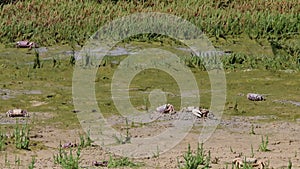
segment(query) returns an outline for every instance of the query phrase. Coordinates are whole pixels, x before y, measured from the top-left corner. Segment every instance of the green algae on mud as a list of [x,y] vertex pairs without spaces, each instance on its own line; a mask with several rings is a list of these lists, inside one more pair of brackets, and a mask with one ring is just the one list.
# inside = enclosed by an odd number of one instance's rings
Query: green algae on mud
[[[269,71],[257,70],[253,70],[251,71],[243,71],[231,72],[226,74],[227,84],[227,104],[225,114],[233,115],[248,116],[275,116],[277,120],[282,119],[294,121],[300,117],[299,111],[299,107],[291,104],[282,104],[275,101],[277,100],[289,100],[298,101],[300,100],[299,96],[300,92],[299,83],[300,83],[299,79],[300,75],[299,72],[292,73],[280,71],[273,72]],[[267,101],[255,102],[247,100],[246,95],[248,93],[257,93],[265,95]],[[235,103],[237,106],[237,110],[234,110]]]
[[[0,123],[5,117],[5,112],[10,109],[15,108],[19,108],[26,109],[32,113],[30,119],[32,123],[30,124],[34,132],[50,128],[68,131],[81,128],[73,105],[72,90],[72,79],[74,67],[69,62],[69,53],[64,51],[72,49],[65,46],[61,47],[49,47],[48,52],[40,54],[42,67],[38,69],[33,69],[34,51],[26,49],[1,48],[0,67],[0,96],[12,94],[13,98],[5,99],[0,98]],[[277,100],[286,100],[299,101],[300,90],[299,86],[300,82],[300,74],[298,69],[274,70],[266,70],[258,61],[258,65],[256,69],[243,68],[243,64],[235,63],[235,69],[225,69],[226,80],[227,84],[226,103],[223,116],[223,120],[237,116],[240,118],[251,118],[258,122],[283,121],[294,122],[298,123],[300,118],[299,107],[291,104],[283,104],[274,101]],[[160,89],[168,94],[166,97],[168,102],[174,105],[176,110],[181,109],[181,104],[180,91],[178,85],[172,76],[163,71],[152,69],[147,69],[138,73],[131,82],[129,88],[129,98],[133,106],[140,110],[144,110],[151,105],[148,99],[150,93],[155,89]],[[95,79],[95,92],[97,101],[102,114],[106,117],[118,115],[119,113],[115,107],[111,92],[111,85],[114,74],[119,65],[127,56],[124,55],[120,56],[107,56],[99,66]],[[195,77],[200,93],[200,105],[205,108],[209,108],[211,103],[211,86],[207,72],[200,69],[197,67],[188,67]],[[55,150],[49,144],[38,139],[32,139],[29,146],[33,154],[45,150]],[[251,92],[265,94],[266,101],[259,102],[247,101],[246,94]],[[157,44],[154,47],[158,47],[176,53],[184,59],[189,55],[184,52],[180,52],[172,46]],[[24,151],[16,150],[10,143],[5,152],[9,152],[9,156],[24,154]],[[131,130],[133,133],[134,128],[151,127],[151,124],[137,123],[131,125]],[[2,131],[13,131],[13,124],[0,124]],[[153,47],[150,43],[145,44],[134,42],[139,48]],[[112,126],[116,129],[122,132],[123,123]],[[200,126],[195,126],[191,133],[199,133]],[[53,66],[54,57],[59,64]],[[27,91],[41,91],[33,93],[27,93]],[[162,82],[158,79],[164,79]],[[219,128],[224,126],[218,125]],[[53,140],[62,138],[58,137]]]
[[[41,54],[41,59],[46,58],[52,58],[47,60],[42,60],[42,68],[37,69],[33,69],[31,64],[27,63],[34,61],[34,52],[27,49],[21,49],[1,48],[2,56],[0,60],[0,68],[1,88],[13,91],[33,90],[42,92],[38,94],[20,94],[6,100],[2,100],[0,107],[1,112],[5,112],[9,109],[16,108],[22,108],[34,112],[50,112],[55,115],[47,122],[56,123],[66,127],[77,126],[78,122],[72,103],[72,79],[73,67],[69,64],[68,55],[63,55],[60,51],[70,50],[70,48],[64,47],[50,47],[48,53]],[[227,92],[227,98],[224,115],[236,115],[247,116],[274,115],[281,119],[294,120],[299,118],[298,107],[291,105],[284,105],[273,101],[276,100],[288,100],[299,101],[299,73],[296,71],[292,73],[276,70],[271,71],[262,69],[249,69],[237,68],[233,70],[226,70]],[[129,93],[131,102],[134,107],[146,107],[150,106],[148,98],[149,93],[155,89],[161,89],[167,93],[167,101],[175,106],[176,109],[181,109],[180,104],[180,92],[176,82],[171,76],[162,71],[152,69],[148,69],[141,72],[135,76],[130,85]],[[102,63],[98,70],[95,82],[96,90],[96,97],[101,111],[105,116],[113,115],[118,113],[113,103],[111,92],[111,80],[118,65],[111,62],[120,63],[127,55],[122,56],[114,56],[104,59],[107,64]],[[201,70],[196,67],[191,67],[200,91],[200,105],[209,109],[211,98],[209,78],[207,72]],[[265,94],[268,100],[261,102],[252,102],[247,100],[245,95],[250,92]],[[158,44],[156,46],[176,53],[177,50],[167,45],[162,46]],[[32,106],[32,101],[36,101],[46,103],[38,106]],[[53,68],[53,58],[59,59],[59,64]],[[133,43],[143,48],[142,43]],[[232,109],[236,104],[238,110]],[[164,79],[163,83],[157,79]]]

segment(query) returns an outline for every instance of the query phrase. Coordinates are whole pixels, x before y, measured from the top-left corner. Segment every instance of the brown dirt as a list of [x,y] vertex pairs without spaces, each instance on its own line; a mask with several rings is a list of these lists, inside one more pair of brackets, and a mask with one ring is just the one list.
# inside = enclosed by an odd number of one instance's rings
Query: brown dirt
[[[251,157],[251,144],[254,151],[254,157],[262,160],[269,164],[269,168],[279,169],[286,168],[290,159],[295,169],[300,168],[300,121],[292,122],[279,121],[265,122],[258,122],[258,120],[272,117],[234,117],[227,118],[223,118],[219,126],[207,142],[204,143],[204,149],[211,152],[211,158],[213,162],[210,168],[217,169],[225,169],[227,164],[231,169],[231,161],[237,157]],[[35,127],[31,132],[31,141],[39,144],[35,145],[31,145],[31,151],[25,150],[16,150],[12,145],[7,147],[5,151],[0,153],[0,168],[27,168],[31,161],[33,155],[36,158],[35,168],[61,168],[53,163],[53,155],[59,153],[57,148],[60,143],[73,142],[79,143],[79,133],[83,133],[81,129],[75,130],[63,130],[55,128],[55,126],[46,126],[44,127]],[[141,168],[178,168],[178,162],[184,164],[183,155],[187,150],[187,145],[190,143],[193,150],[197,148],[197,142],[200,131],[200,128],[194,128],[183,141],[174,148],[166,153],[161,154],[157,157],[152,157],[140,159],[135,159],[135,161],[141,161],[146,164]],[[99,146],[93,146],[82,149],[81,156],[80,166],[91,168],[94,160],[100,161],[109,159],[110,153],[105,151]],[[132,137],[145,137],[153,135],[164,129],[173,126],[165,120],[158,123],[153,123],[142,129],[137,127],[129,130]],[[262,136],[268,136],[269,139],[268,152],[262,152],[258,151]],[[21,166],[17,167],[14,162],[17,156],[21,161]],[[49,119],[50,115],[46,113],[39,116]],[[252,124],[254,127],[255,134],[248,134],[251,130]],[[6,117],[2,117],[0,121],[7,121]],[[6,158],[10,165],[4,163]],[[119,119],[115,121],[121,122]],[[197,123],[201,124],[201,120]],[[8,156],[5,158],[5,153]]]

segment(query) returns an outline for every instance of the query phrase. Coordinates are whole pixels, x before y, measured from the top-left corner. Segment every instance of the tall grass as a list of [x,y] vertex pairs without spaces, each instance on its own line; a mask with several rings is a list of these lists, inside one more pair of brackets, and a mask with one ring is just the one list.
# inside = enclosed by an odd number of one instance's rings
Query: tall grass
[[[269,56],[249,55],[241,53],[231,53],[233,54],[220,56],[222,64],[223,64],[223,68],[227,70],[246,69],[262,69],[275,71],[276,70],[282,70],[291,69],[295,70],[300,69],[300,56],[299,54],[295,55],[287,54],[280,54],[273,56]],[[205,64],[202,57],[194,56],[186,56],[188,57],[183,57],[184,59],[184,63],[189,67],[198,68],[201,70],[206,70]],[[299,51],[300,53],[300,48]]]
[[73,151],[71,148],[68,154],[64,149],[63,151],[62,147],[60,143],[59,149],[59,153],[55,155],[53,155],[54,163],[57,164],[62,165],[60,166],[64,169],[78,169],[79,167],[79,162],[81,150],[81,147],[78,147],[76,153],[76,155],[73,155]]
[[193,151],[191,149],[190,144],[188,144],[188,150],[184,155],[184,159],[185,161],[184,166],[180,166],[180,163],[178,167],[182,169],[196,169],[202,167],[200,168],[206,169],[210,168],[210,158],[211,160],[210,151],[207,153],[206,153],[203,148],[203,144],[198,144],[197,150],[194,154]]
[[141,163],[136,163],[132,162],[129,158],[125,157],[117,158],[113,158],[111,155],[110,158],[108,162],[108,166],[106,167],[111,168],[120,168],[124,167],[137,168],[143,166],[143,164]]
[[18,120],[17,123],[15,127],[14,135],[13,135],[15,143],[17,149],[24,149],[28,150],[29,148],[29,144],[30,140],[29,137],[30,130],[28,125],[27,124],[27,123],[21,126],[18,124]]
[[[22,39],[30,39],[38,42],[44,44],[64,43],[73,42],[83,45],[85,40],[103,25],[112,20],[136,12],[159,12],[172,14],[185,18],[193,23],[207,34],[219,38],[239,35],[243,33],[248,35],[251,38],[260,38],[287,37],[299,33],[300,27],[300,3],[296,0],[283,1],[275,0],[259,1],[255,0],[239,1],[213,1],[205,0],[161,1],[157,0],[141,1],[132,0],[130,1],[88,1],[76,0],[72,1],[54,0],[26,0],[11,4],[3,5],[0,9],[0,17],[2,18],[0,22],[0,41],[4,43],[11,42]],[[149,34],[145,37],[152,39],[158,35]],[[140,35],[136,38],[140,38],[146,35]]]
[[0,151],[6,150],[5,149],[6,135],[4,132],[3,133],[1,129],[0,131]]
[[268,137],[267,135],[265,140],[263,136],[262,135],[262,140],[260,146],[259,144],[259,149],[261,152],[265,152],[270,151],[268,148],[268,144],[269,142]]

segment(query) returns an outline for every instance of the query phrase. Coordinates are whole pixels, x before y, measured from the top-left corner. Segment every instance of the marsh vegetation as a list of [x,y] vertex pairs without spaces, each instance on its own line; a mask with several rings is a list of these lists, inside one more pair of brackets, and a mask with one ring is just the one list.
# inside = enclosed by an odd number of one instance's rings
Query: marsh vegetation
[[[300,40],[300,4],[297,0],[281,1],[232,1],[228,0],[208,1],[174,1],[170,0],[162,1],[97,1],[26,0],[22,1],[6,1],[0,4],[0,66],[0,159],[0,167],[10,168],[21,167],[32,168],[36,167],[51,168],[55,167],[76,168],[90,166],[94,160],[109,160],[109,167],[140,167],[151,166],[169,168],[194,168],[201,164],[202,168],[231,166],[229,158],[250,156],[263,158],[274,157],[270,164],[278,168],[283,166],[288,168],[299,167],[299,141],[299,125],[300,119],[299,106],[292,104],[288,101],[300,102]],[[225,107],[222,121],[216,135],[208,142],[197,146],[193,141],[200,132],[199,128],[194,128],[191,137],[187,137],[180,146],[169,154],[159,154],[159,147],[153,158],[145,159],[140,163],[128,158],[118,157],[108,153],[95,145],[89,135],[81,130],[72,98],[72,76],[77,61],[75,56],[90,36],[106,23],[115,19],[136,12],[162,12],[179,16],[189,21],[205,32],[217,50],[229,52],[219,56],[225,72],[227,89]],[[146,34],[131,37],[119,42],[112,50],[121,47],[129,51],[125,46],[137,49],[157,48],[169,51],[179,56],[183,65],[191,70],[196,80],[199,90],[201,107],[209,108],[211,101],[211,83],[202,58],[190,53],[183,44],[171,38],[155,34]],[[151,104],[148,98],[150,92],[156,89],[162,89],[166,94],[167,101],[175,106],[176,111],[182,109],[180,90],[176,80],[167,73],[156,69],[147,69],[138,73],[131,81],[128,92],[131,104],[138,109],[147,110]],[[101,112],[108,118],[114,118],[118,112],[111,95],[111,85],[113,76],[119,65],[129,55],[123,54],[116,56],[105,56],[101,63],[93,63],[93,67],[98,68],[95,80],[95,94]],[[140,128],[152,126],[145,124],[136,124],[126,121],[125,128],[122,132],[127,138],[142,137],[153,134],[150,129],[145,133],[138,132]],[[16,41],[28,39],[46,47],[46,51],[13,48]],[[5,117],[5,112],[14,108],[27,109],[32,115],[27,118],[19,118],[18,125],[15,119]],[[265,95],[267,100],[260,102],[247,101],[246,94],[251,92],[259,93]],[[76,141],[80,146],[65,150],[58,146],[61,142]],[[279,156],[282,152],[286,152],[285,157]],[[198,147],[194,152],[190,147]],[[115,125],[118,130],[123,127]]]

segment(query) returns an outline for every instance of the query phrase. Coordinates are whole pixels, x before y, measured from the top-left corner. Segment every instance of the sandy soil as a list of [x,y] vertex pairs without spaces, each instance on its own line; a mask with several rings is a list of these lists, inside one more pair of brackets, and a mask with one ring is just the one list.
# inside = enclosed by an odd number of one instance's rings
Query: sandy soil
[[[251,144],[253,148],[254,157],[260,159],[266,163],[268,167],[276,169],[286,168],[290,159],[294,169],[300,168],[300,124],[299,119],[295,122],[276,121],[268,122],[258,122],[259,119],[271,118],[273,117],[239,117],[235,116],[222,119],[218,127],[211,137],[204,144],[204,148],[206,152],[211,151],[211,168],[216,169],[225,169],[227,164],[231,169],[231,161],[237,157],[250,157],[252,153],[251,150]],[[79,138],[78,133],[83,131],[81,129],[75,130],[63,130],[59,129],[54,126],[46,126],[44,127],[36,127],[31,132],[31,140],[35,142],[39,142],[45,145],[38,149],[31,144],[32,151],[24,150],[17,150],[12,146],[8,146],[6,150],[0,153],[0,168],[28,168],[33,156],[36,156],[35,168],[61,168],[53,163],[53,155],[58,153],[58,146],[60,143],[73,142],[79,143]],[[200,128],[194,128],[182,142],[168,152],[161,154],[157,157],[151,157],[139,159],[135,159],[135,161],[141,161],[146,164],[141,168],[178,168],[178,163],[184,164],[183,155],[187,150],[187,145],[190,143],[193,150],[197,148],[197,140],[200,132]],[[81,157],[80,166],[86,168],[93,168],[91,163],[95,160],[100,161],[109,159],[110,153],[106,151],[100,146],[95,146],[84,148],[81,153]],[[148,125],[142,129],[138,127],[130,129],[130,133],[132,137],[147,137],[160,132],[169,127],[173,127],[169,121],[174,116],[165,116],[162,121]],[[269,139],[268,152],[262,152],[258,151],[262,136],[268,136]],[[0,121],[6,123],[11,120],[1,116]],[[20,166],[18,167],[15,161],[16,157],[20,157]],[[42,119],[50,118],[48,114],[41,114]],[[251,129],[254,125],[255,134],[249,134]],[[122,120],[114,118],[116,122],[121,122]],[[203,122],[201,118],[198,122],[199,125]]]

